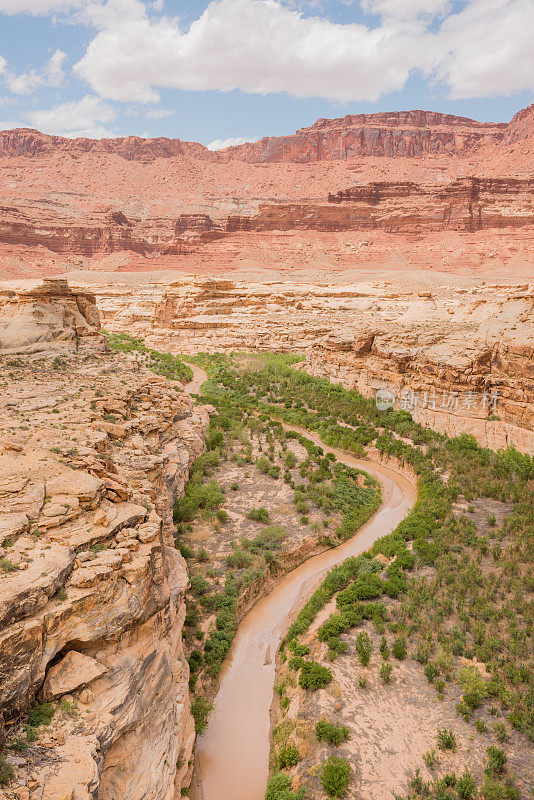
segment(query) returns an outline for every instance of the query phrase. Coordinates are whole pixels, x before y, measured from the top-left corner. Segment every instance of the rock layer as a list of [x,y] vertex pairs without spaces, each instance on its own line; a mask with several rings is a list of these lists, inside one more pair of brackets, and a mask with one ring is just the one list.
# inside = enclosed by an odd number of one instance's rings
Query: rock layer
[[[291,136],[269,138],[214,153],[199,144],[173,139],[64,139],[25,129],[0,132],[0,276],[7,278],[59,274],[72,267],[113,271],[169,269],[217,274],[251,265],[259,269],[359,269],[371,262],[376,267],[436,269],[434,254],[446,261],[445,270],[461,274],[532,275],[532,188],[533,106],[517,114],[509,124],[482,123],[456,116],[422,111],[354,115],[332,120],[321,120]],[[341,237],[370,229],[380,233],[365,253],[345,250]],[[295,232],[295,241],[279,239],[279,232]]]
[[300,352],[307,355],[306,368],[314,374],[328,377],[371,397],[382,387],[395,393],[395,408],[405,407],[417,420],[449,435],[471,432],[486,446],[499,447],[514,444],[523,451],[534,452],[534,295],[532,285],[490,286],[466,282],[466,288],[426,287],[418,276],[419,290],[400,289],[398,284],[373,282],[332,285],[295,284],[288,282],[254,284],[224,280],[186,280],[138,289],[133,292],[126,286],[95,287],[108,328],[138,332],[158,348],[175,352],[233,350]]
[[[60,701],[50,726],[39,727],[39,738],[17,762],[15,786],[37,798],[44,780],[43,800],[140,799],[171,800],[188,776],[195,729],[189,708],[188,671],[181,639],[188,576],[185,562],[174,548],[170,522],[173,500],[183,492],[192,460],[201,453],[208,413],[195,407],[178,385],[147,371],[129,356],[69,351],[51,361],[46,350],[30,360],[15,360],[0,347],[0,361],[11,375],[0,400],[0,706],[9,739],[20,734],[18,721],[38,699]],[[56,286],[48,299],[56,307],[61,303]],[[78,293],[65,291],[64,301],[67,306]]]

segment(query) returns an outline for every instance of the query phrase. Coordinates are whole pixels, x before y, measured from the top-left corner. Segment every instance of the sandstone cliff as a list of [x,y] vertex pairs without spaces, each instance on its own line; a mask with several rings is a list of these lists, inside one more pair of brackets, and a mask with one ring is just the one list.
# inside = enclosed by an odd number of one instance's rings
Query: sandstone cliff
[[307,355],[307,369],[373,396],[380,387],[394,391],[396,408],[404,407],[423,423],[454,436],[464,431],[474,433],[482,444],[496,448],[510,444],[534,453],[534,298],[532,284],[505,286],[469,285],[455,289],[424,282],[421,273],[413,278],[414,289],[400,288],[398,282],[371,281],[349,284],[254,283],[191,279],[133,290],[126,285],[94,287],[108,327],[138,332],[160,349],[174,352],[236,350],[300,352]]
[[[24,129],[0,132],[0,276],[5,279],[60,274],[71,268],[113,271],[170,269],[218,274],[247,265],[260,269],[350,269],[373,263],[375,268],[434,269],[444,260],[443,270],[463,274],[532,276],[532,187],[533,107],[518,113],[508,125],[477,122],[466,118],[426,111],[352,115],[335,120],[320,120],[290,136],[274,137],[217,152],[178,139],[129,137],[111,140],[67,139]],[[365,253],[345,251],[339,236],[369,229],[379,232]],[[277,232],[299,232],[295,239],[278,240]]]
[[148,140],[133,136],[123,138],[94,140],[81,138],[71,140],[30,129],[14,129],[0,133],[0,155],[15,156],[40,157],[60,149],[74,154],[91,152],[112,153],[128,160],[148,161],[159,158],[196,157],[209,161],[241,160],[247,162],[295,161],[300,162],[346,159],[358,156],[415,157],[437,152],[459,153],[472,149],[484,142],[500,141],[509,133],[506,123],[481,123],[468,118],[428,111],[414,111],[350,115],[336,119],[320,119],[312,126],[298,130],[294,135],[278,137],[265,137],[258,142],[231,147],[215,153],[197,143],[162,137]]
[[[48,285],[43,290],[6,299],[13,327],[12,305],[18,301],[26,318],[39,318],[49,299],[52,337],[48,351],[42,334],[29,359],[25,337],[18,352],[12,335],[7,353],[0,335],[0,359],[3,388],[0,403],[0,713],[9,759],[16,773],[6,797],[46,800],[142,800],[171,800],[188,775],[195,731],[189,705],[188,672],[181,637],[188,577],[185,562],[173,546],[170,518],[173,499],[183,492],[191,462],[202,450],[207,417],[176,384],[148,371],[129,356],[77,349],[68,329],[62,352],[57,350],[56,319],[61,310],[68,321],[72,304],[86,294]],[[32,710],[39,701],[49,702],[55,712],[49,724],[40,724]],[[29,748],[18,754],[10,746],[27,739]]]

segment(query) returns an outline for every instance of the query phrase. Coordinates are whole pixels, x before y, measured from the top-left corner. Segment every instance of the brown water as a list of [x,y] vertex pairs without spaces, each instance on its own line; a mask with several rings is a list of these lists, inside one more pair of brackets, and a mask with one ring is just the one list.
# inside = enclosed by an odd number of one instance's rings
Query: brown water
[[270,743],[270,714],[275,676],[275,657],[280,641],[288,627],[288,620],[297,611],[320,582],[326,571],[350,556],[359,554],[368,549],[376,539],[392,531],[407,514],[415,501],[416,491],[412,483],[401,474],[388,467],[357,459],[347,453],[325,446],[317,436],[303,429],[285,425],[324,447],[325,452],[333,452],[339,461],[365,470],[379,479],[382,487],[382,506],[352,539],[334,549],[313,557],[288,574],[268,596],[258,601],[240,625],[220,678],[220,686],[205,734],[197,738],[197,753],[194,800],[263,800],[268,778],[268,762]]

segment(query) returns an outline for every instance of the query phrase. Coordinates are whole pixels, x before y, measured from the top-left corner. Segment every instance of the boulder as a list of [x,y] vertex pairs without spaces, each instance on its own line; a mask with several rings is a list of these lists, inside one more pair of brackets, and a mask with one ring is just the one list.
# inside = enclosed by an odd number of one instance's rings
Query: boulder
[[89,683],[107,672],[106,668],[93,659],[76,651],[69,651],[60,662],[49,668],[42,691],[43,701],[53,700],[77,689]]

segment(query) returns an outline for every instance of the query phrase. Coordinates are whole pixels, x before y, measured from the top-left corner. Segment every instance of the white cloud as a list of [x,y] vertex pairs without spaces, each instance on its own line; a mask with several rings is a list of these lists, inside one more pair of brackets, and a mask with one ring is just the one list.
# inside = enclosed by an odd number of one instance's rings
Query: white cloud
[[437,56],[434,72],[437,78],[450,87],[450,97],[454,99],[508,95],[518,91],[534,89],[534,49],[533,42],[534,20],[534,3],[530,0],[471,0],[460,13],[449,16],[443,23],[436,37],[436,50]]
[[172,116],[176,113],[174,109],[167,109],[162,108],[158,109],[153,109],[146,112],[145,117],[147,119],[160,119]]
[[370,13],[379,15],[386,18],[409,19],[421,16],[434,16],[443,12],[449,8],[451,4],[450,0],[361,0],[361,5],[364,10]]
[[53,11],[61,11],[82,5],[83,0],[0,0],[0,13],[12,15],[22,13],[37,15],[47,14]]
[[85,136],[92,138],[112,137],[117,135],[102,124],[112,122],[116,117],[116,111],[112,106],[101,99],[91,95],[87,95],[80,100],[63,103],[48,109],[37,110],[28,112],[25,117],[30,125],[46,133],[58,134],[72,138],[79,136]]
[[[153,102],[159,100],[158,87],[192,90],[218,89],[224,91],[239,89],[247,92],[268,93],[285,91],[298,97],[319,96],[341,101],[378,99],[382,94],[401,89],[418,60],[416,26],[396,27],[385,25],[372,29],[356,24],[338,24],[321,17],[305,17],[274,0],[214,0],[186,32],[181,30],[176,20],[167,18],[150,19],[135,0],[116,0],[107,6],[106,19],[100,14],[98,21],[103,28],[90,43],[86,53],[74,69],[78,76],[85,79],[98,94],[109,99],[138,102]],[[127,2],[133,12],[125,26],[123,15],[112,12]]]
[[6,61],[0,57],[0,77],[4,80],[11,92],[15,94],[28,94],[40,87],[59,87],[64,83],[65,77],[65,73],[63,69],[63,64],[66,58],[66,54],[58,48],[40,71],[33,69],[23,73],[17,74],[8,70]]
[[211,142],[206,146],[208,150],[216,151],[230,147],[235,146],[241,145],[247,143],[253,143],[258,141],[258,138],[252,138],[233,137],[225,139],[217,139]]

